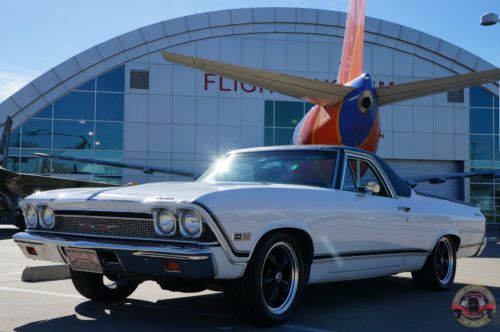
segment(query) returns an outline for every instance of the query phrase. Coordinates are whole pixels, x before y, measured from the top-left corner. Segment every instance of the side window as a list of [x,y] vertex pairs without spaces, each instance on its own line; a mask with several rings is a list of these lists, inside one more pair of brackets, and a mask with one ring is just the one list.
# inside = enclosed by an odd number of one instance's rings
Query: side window
[[357,192],[356,183],[353,173],[352,169],[349,163],[347,163],[347,167],[345,171],[343,183],[343,190]]
[[[363,192],[369,183],[374,183],[380,185],[380,191],[375,195],[385,197],[389,197],[388,191],[385,184],[379,177],[371,165],[371,164],[366,161],[358,159],[352,158],[348,158],[348,168],[345,173],[344,181],[344,185],[343,189],[352,191]],[[348,181],[354,181],[354,186],[347,181],[348,178],[352,178]]]

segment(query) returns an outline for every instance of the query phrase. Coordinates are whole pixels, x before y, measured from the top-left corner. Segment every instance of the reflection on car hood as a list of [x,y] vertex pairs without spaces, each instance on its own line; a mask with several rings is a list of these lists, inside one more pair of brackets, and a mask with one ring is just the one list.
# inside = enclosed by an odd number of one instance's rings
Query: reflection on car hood
[[196,182],[162,182],[116,188],[85,188],[56,190],[36,193],[26,198],[29,200],[66,200],[70,201],[93,200],[113,200],[142,201],[150,199],[157,199],[171,201],[178,201],[191,202],[202,196],[218,191],[269,187],[304,187],[304,186],[277,184],[255,183],[216,183]]

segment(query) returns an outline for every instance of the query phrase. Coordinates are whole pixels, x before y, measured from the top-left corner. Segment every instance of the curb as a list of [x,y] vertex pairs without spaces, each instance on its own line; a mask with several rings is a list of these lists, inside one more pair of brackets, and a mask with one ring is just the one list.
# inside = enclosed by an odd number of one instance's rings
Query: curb
[[55,280],[61,280],[70,278],[70,272],[69,265],[50,265],[48,266],[41,266],[27,267],[23,270],[21,278],[22,281],[27,282],[52,281]]

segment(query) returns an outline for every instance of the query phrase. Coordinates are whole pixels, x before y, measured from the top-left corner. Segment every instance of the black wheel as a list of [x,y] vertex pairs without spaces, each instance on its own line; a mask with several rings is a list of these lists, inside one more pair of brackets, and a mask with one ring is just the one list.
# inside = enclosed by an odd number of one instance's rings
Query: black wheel
[[293,315],[302,292],[305,281],[305,270],[303,253],[292,236],[277,233],[268,238],[256,248],[243,277],[230,282],[227,291],[239,316],[252,323],[260,325],[276,325],[284,323]]
[[449,289],[453,285],[456,269],[456,251],[454,243],[447,237],[442,237],[437,243],[435,247],[427,259],[424,267],[420,270],[412,273],[413,279],[417,287],[430,290],[436,290],[440,291]]
[[72,281],[77,291],[83,296],[89,299],[102,302],[108,302],[121,300],[125,299],[133,293],[140,283],[136,281],[131,281],[123,277],[117,277],[112,280],[107,278],[101,274],[100,274],[70,270]]
[[16,211],[16,215],[14,218],[14,224],[19,230],[24,231],[26,228],[24,217],[21,211]]

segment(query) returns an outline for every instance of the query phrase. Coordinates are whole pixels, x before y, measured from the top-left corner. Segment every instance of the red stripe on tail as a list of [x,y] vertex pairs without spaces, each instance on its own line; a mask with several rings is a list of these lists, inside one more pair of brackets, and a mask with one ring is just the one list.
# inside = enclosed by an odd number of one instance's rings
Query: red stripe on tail
[[344,37],[343,48],[337,83],[342,84],[346,84],[363,73],[363,49],[364,37],[365,15],[365,0],[350,0],[347,14],[346,27]]

